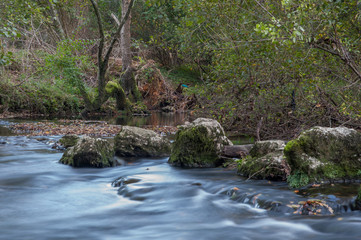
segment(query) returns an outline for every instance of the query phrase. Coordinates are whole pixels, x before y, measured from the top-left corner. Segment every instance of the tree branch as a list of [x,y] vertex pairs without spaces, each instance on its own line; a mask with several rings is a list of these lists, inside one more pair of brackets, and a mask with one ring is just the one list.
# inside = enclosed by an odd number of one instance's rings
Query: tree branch
[[[355,67],[350,59],[346,56],[341,55],[339,52],[333,51],[329,49],[323,47],[317,44],[313,44],[314,47],[329,53],[340,58],[343,62],[345,62],[358,77],[360,80],[361,78],[361,72]],[[346,54],[345,51],[346,51],[342,45],[341,47],[343,51],[345,55]]]
[[102,65],[104,64],[102,59],[102,55],[104,47],[105,38],[103,28],[103,26],[101,22],[101,16],[97,4],[94,0],[90,0],[92,4],[94,10],[97,18],[98,27],[100,36],[100,40],[98,48],[98,65]]
[[113,13],[111,13],[111,16],[115,22],[116,22],[119,27],[120,23],[120,22],[116,15]]

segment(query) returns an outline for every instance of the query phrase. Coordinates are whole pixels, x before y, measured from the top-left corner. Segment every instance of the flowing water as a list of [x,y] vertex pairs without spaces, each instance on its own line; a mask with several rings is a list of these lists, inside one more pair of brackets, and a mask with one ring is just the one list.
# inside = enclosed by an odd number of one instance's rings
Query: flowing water
[[[59,138],[55,136],[44,139],[16,136],[0,131],[4,136],[0,138],[0,239],[124,239],[134,240],[153,239],[191,240],[208,239],[361,239],[361,211],[351,211],[357,186],[343,185],[330,187],[325,191],[310,191],[296,193],[288,188],[283,182],[249,181],[238,176],[232,171],[220,168],[212,169],[183,169],[171,167],[167,162],[167,158],[155,159],[122,159],[123,165],[118,167],[99,169],[82,168],[78,169],[57,163],[63,153],[52,149],[49,144]],[[337,205],[335,214],[324,216],[307,216],[293,213],[286,205],[316,197],[327,200],[327,203]]]

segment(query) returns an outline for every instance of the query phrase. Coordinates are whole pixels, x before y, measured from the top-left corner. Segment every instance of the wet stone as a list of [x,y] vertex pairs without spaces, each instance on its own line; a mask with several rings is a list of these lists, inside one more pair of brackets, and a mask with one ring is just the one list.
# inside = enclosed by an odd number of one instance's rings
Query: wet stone
[[114,158],[114,150],[112,145],[106,140],[98,138],[93,138],[86,136],[78,140],[75,146],[68,148],[65,152],[59,162],[65,164],[75,167],[94,167],[98,168],[107,167],[111,167],[115,165]]
[[112,182],[112,187],[122,187],[122,186],[135,183],[140,182],[140,179],[131,178],[129,179],[124,177],[120,177],[122,178],[119,178]]

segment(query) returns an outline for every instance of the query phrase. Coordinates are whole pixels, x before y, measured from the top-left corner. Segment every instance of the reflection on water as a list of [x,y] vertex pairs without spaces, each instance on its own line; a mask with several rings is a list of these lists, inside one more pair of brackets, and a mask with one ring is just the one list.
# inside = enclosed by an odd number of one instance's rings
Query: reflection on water
[[109,119],[108,120],[111,124],[124,125],[135,126],[140,127],[145,125],[158,126],[175,126],[179,125],[184,124],[185,121],[189,121],[191,119],[190,118],[189,114],[185,113],[168,113],[154,112],[150,115],[142,116],[135,116],[123,115],[115,118]]
[[8,128],[5,126],[9,125],[9,122],[1,120],[0,121],[0,136],[15,136],[15,134]]
[[14,134],[10,131],[12,130],[8,130],[10,129],[5,127],[0,126],[0,136],[14,136]]

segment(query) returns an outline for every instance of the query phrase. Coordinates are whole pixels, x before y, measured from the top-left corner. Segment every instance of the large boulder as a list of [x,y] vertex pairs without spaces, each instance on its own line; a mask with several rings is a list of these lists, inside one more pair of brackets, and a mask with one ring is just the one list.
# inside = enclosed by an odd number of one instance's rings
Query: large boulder
[[361,134],[355,130],[344,127],[333,128],[319,127],[315,127],[304,132],[296,139],[288,142],[284,150],[288,162],[292,170],[288,180],[290,187],[299,187],[314,183],[346,181],[352,181],[356,179],[361,179]]
[[285,142],[280,140],[271,140],[269,141],[259,141],[254,144],[250,151],[249,155],[239,161],[238,170],[238,174],[245,177],[250,178],[258,179],[279,180],[286,180],[290,172],[290,170],[283,152],[285,146]]
[[87,136],[83,136],[85,137],[80,138],[74,146],[67,149],[60,160],[61,163],[69,165],[75,167],[94,167],[99,168],[106,167],[110,167],[114,165],[114,150],[107,140],[98,138],[92,138]]
[[115,136],[114,140],[115,150],[115,155],[123,157],[162,157],[169,156],[171,148],[171,144],[169,140],[165,138],[153,131],[141,128],[128,126],[123,126],[121,131]]
[[175,166],[186,167],[215,167],[221,165],[224,160],[219,157],[222,153],[224,146],[228,145],[232,145],[232,142],[227,138],[221,125],[215,120],[203,118],[198,118],[193,122],[180,126],[176,136],[175,142],[173,143],[171,155],[169,159],[169,163]]

